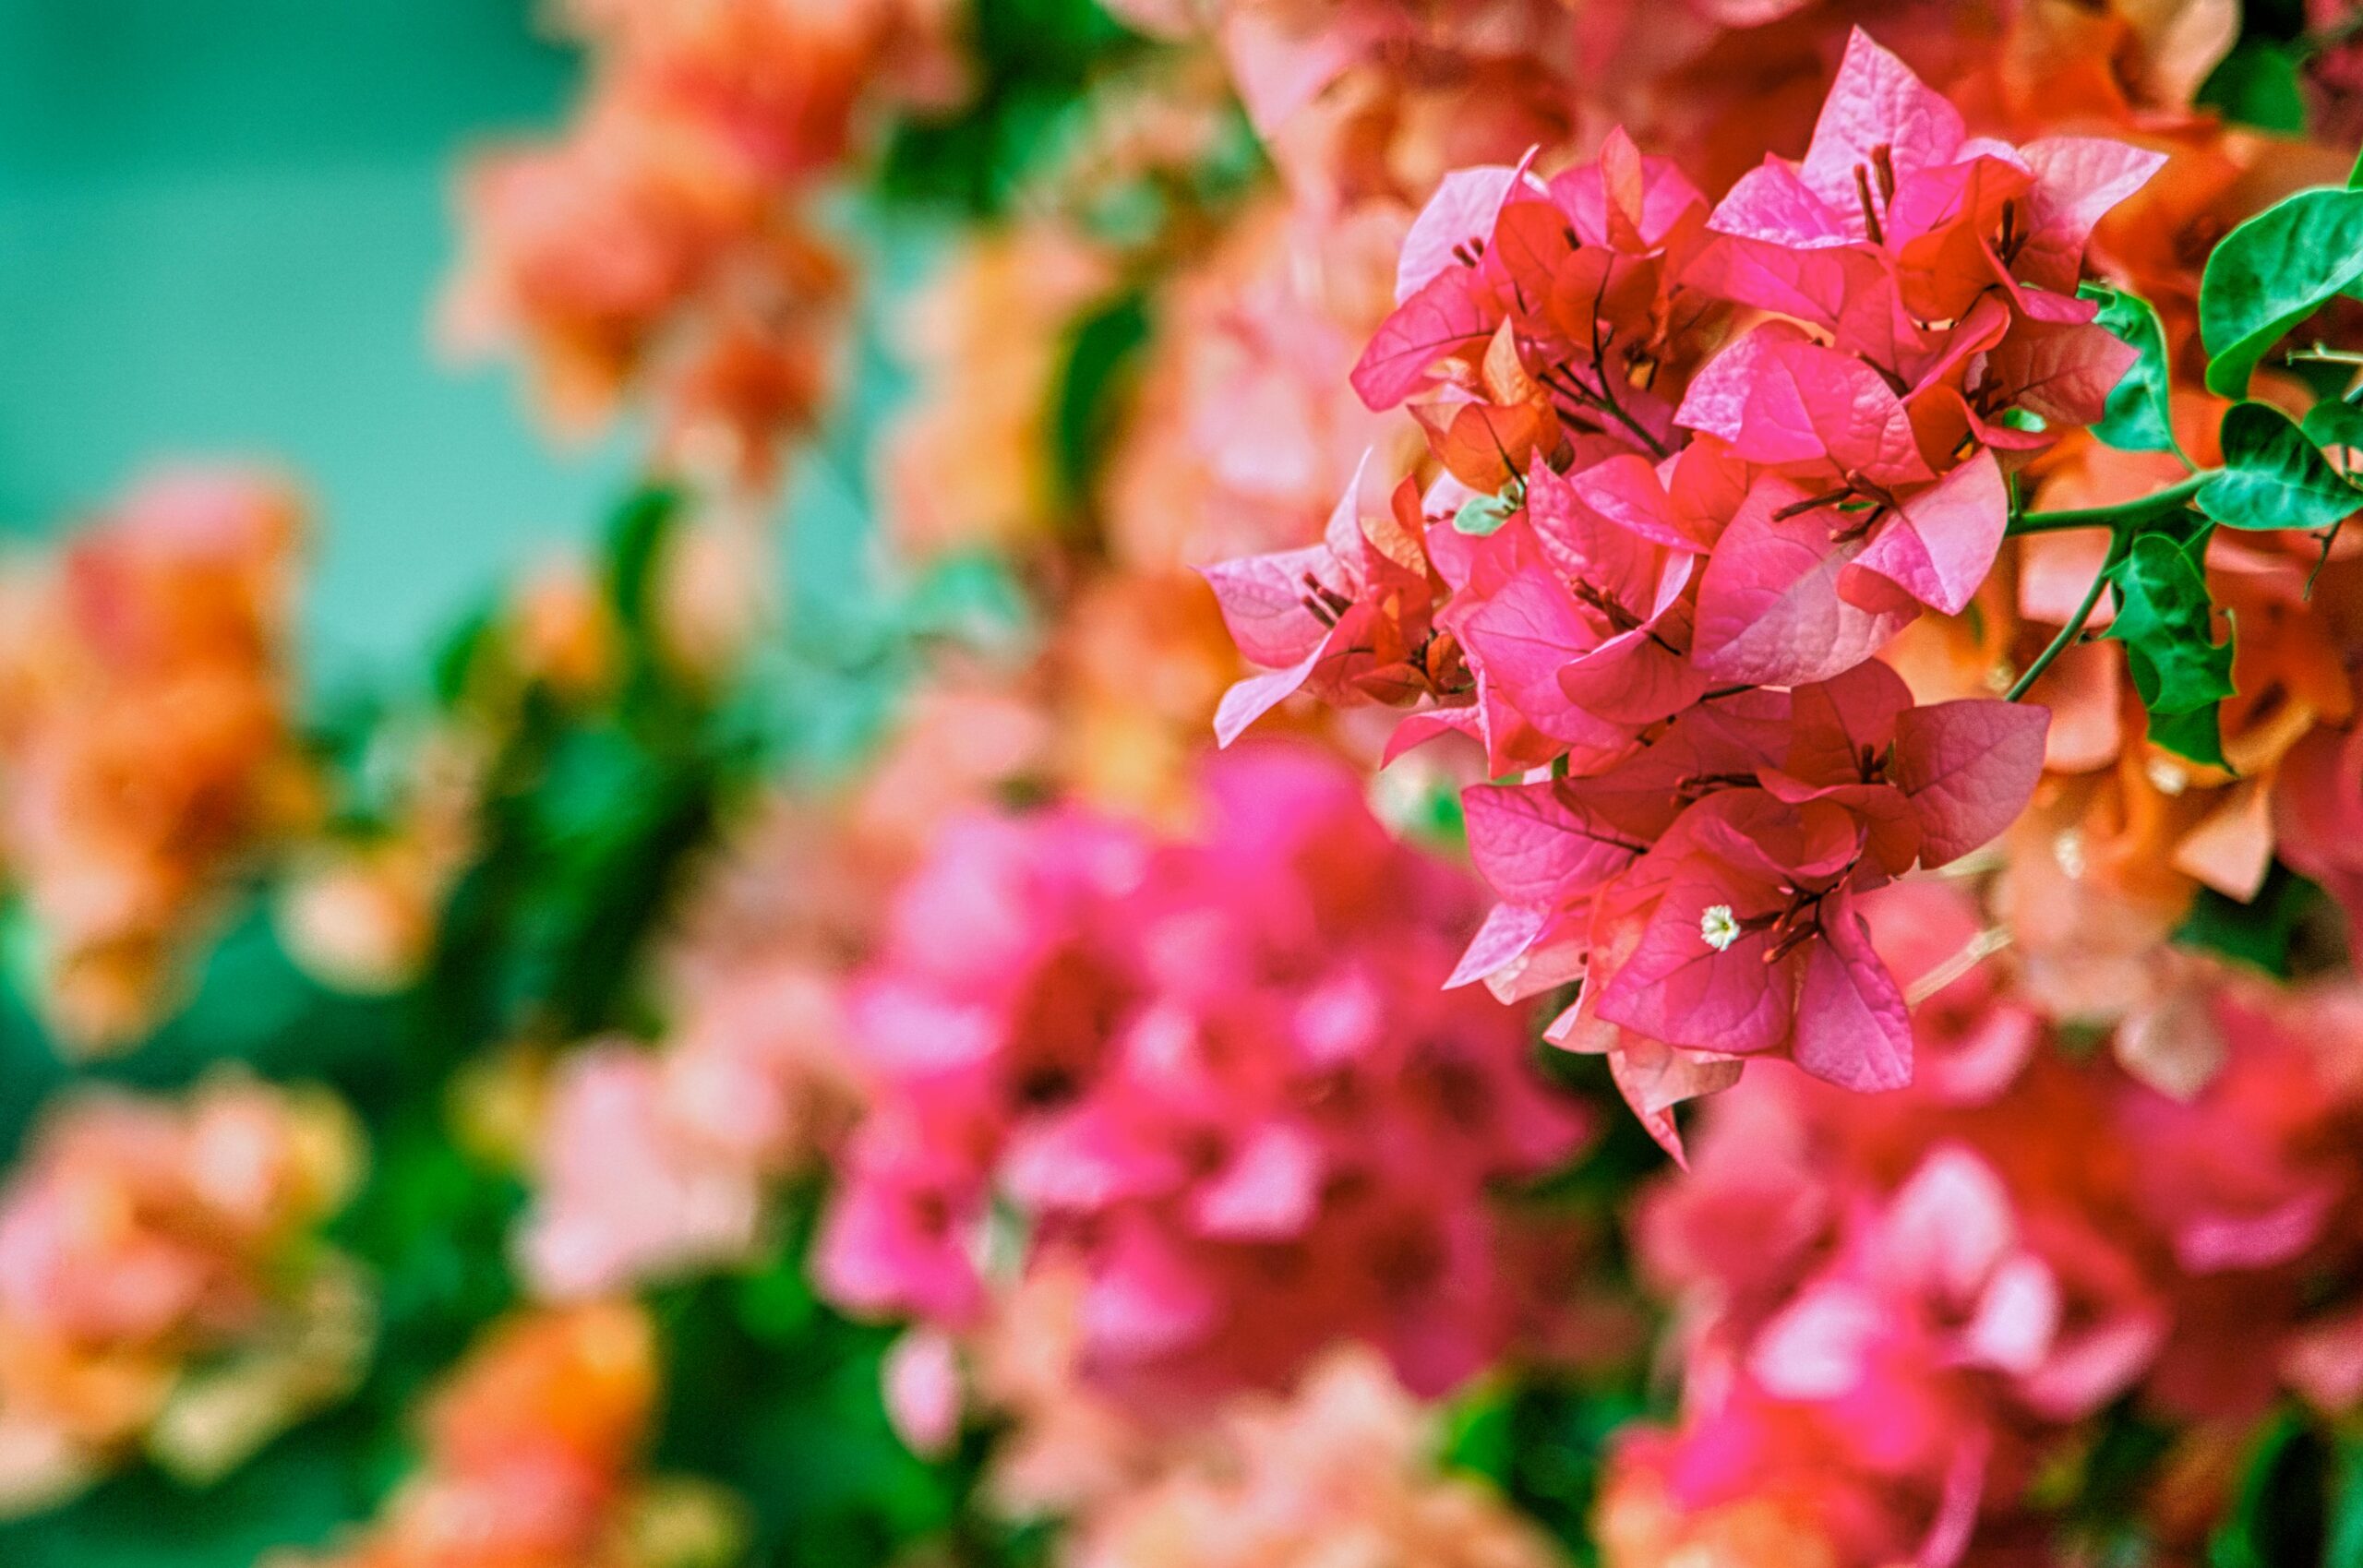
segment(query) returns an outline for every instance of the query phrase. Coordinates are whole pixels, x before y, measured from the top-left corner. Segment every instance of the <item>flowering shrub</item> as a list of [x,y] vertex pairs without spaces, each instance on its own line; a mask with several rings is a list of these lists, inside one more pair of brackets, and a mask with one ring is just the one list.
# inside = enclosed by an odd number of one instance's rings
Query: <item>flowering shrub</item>
[[1081,1521],[1073,1560],[1090,1568],[1117,1564],[1284,1563],[1325,1560],[1340,1550],[1406,1561],[1504,1568],[1543,1568],[1557,1557],[1541,1535],[1469,1478],[1439,1476],[1426,1458],[1419,1409],[1371,1359],[1337,1356],[1314,1366],[1290,1403],[1242,1403],[1223,1423],[1211,1453],[1186,1458]]
[[2347,1564],[2363,1537],[2363,1009],[2352,953],[2363,897],[2358,327],[2363,257],[2353,7],[2200,0],[568,0],[551,18],[585,53],[585,91],[563,131],[470,162],[447,325],[465,347],[515,350],[558,425],[643,431],[648,475],[594,543],[550,550],[474,607],[415,681],[302,689],[290,632],[303,512],[282,483],[235,469],[168,474],[0,576],[0,1562],[34,1568],[816,1568],[1386,1562],[1622,1568]]
[[[1941,868],[1997,837],[2025,808],[2045,758],[2046,711],[1979,698],[1920,704],[1877,655],[1925,611],[1965,612],[1993,569],[2005,535],[2119,518],[2117,546],[2063,639],[2011,685],[2019,699],[2116,585],[2137,687],[2180,717],[2189,683],[2164,672],[2192,655],[2168,623],[2200,638],[2200,666],[2229,654],[2189,616],[2188,542],[2134,525],[2182,499],[2171,490],[2098,514],[2014,515],[2009,479],[2075,429],[2132,417],[2115,403],[2139,356],[2077,285],[2095,223],[2155,174],[2163,157],[2105,139],[2050,137],[2019,147],[1967,136],[1960,112],[1857,30],[1802,162],[1768,158],[1711,208],[1678,170],[1613,132],[1597,162],[1541,181],[1523,162],[1450,174],[1406,236],[1396,294],[1352,378],[1373,407],[1409,398],[1443,475],[1424,495],[1407,478],[1376,520],[1348,492],[1322,545],[1208,569],[1241,651],[1274,671],[1235,687],[1216,724],[1225,739],[1302,686],[1332,700],[1411,703],[1395,748],[1457,732],[1482,745],[1488,772],[1550,774],[1469,792],[1470,849],[1502,902],[1457,974],[1518,996],[1582,977],[1582,997],[1550,1031],[1561,1043],[1610,1054],[1620,1088],[1664,1144],[1679,1153],[1670,1107],[1734,1081],[1745,1058],[1779,1051],[1831,1083],[1874,1090],[1910,1081],[1905,996],[1872,950],[1854,900],[1913,868]],[[2333,524],[2351,499],[2286,515],[2256,506],[2297,427],[2264,404],[2225,417],[2226,469],[2180,487],[2233,527]],[[1778,314],[1733,334],[1732,307]]]
[[957,65],[942,42],[944,7],[933,0],[861,0],[854,5],[756,0],[685,6],[587,0],[561,7],[564,22],[597,52],[596,85],[574,125],[554,142],[495,150],[474,165],[463,191],[472,250],[447,303],[449,333],[460,349],[475,353],[514,341],[532,356],[549,411],[563,428],[595,426],[630,392],[658,403],[674,460],[733,481],[767,482],[780,430],[809,424],[824,396],[846,283],[844,262],[814,228],[808,189],[851,152],[865,92],[929,102],[957,90]]
[[[2341,1305],[2301,1306],[2294,1280],[2334,1277],[2347,1244],[2334,1217],[2357,1192],[2339,1127],[2354,1116],[2352,997],[2277,998],[2239,985],[2204,1005],[2211,1022],[2254,1048],[2182,1101],[2118,1073],[2063,1071],[2042,1046],[1977,1084],[1912,1092],[1865,1119],[1828,1092],[1792,1080],[1752,1082],[1710,1119],[1689,1182],[1659,1190],[1638,1213],[1645,1263],[1683,1301],[1689,1390],[1679,1431],[1637,1436],[1621,1454],[1603,1520],[1620,1562],[1658,1562],[1785,1510],[1790,1532],[1834,1562],[1961,1562],[1975,1529],[2033,1531],[2015,1502],[2115,1400],[2201,1422],[2253,1419],[2285,1378],[2342,1406],[2348,1398]],[[2309,1085],[2304,1110],[2264,1104],[2265,1083]],[[1953,1004],[1985,1012],[1995,1004],[1962,995]],[[1926,912],[1893,906],[1897,924]]]

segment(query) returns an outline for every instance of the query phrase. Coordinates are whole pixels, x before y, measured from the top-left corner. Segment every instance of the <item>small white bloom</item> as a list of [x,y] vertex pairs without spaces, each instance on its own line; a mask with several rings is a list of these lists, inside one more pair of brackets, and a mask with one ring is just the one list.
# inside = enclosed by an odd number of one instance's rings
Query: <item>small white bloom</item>
[[2063,873],[2070,880],[2081,880],[2088,869],[2084,838],[2081,830],[2071,828],[2059,832],[2053,843],[2054,858]]
[[1702,911],[1700,926],[1702,940],[1711,948],[1718,952],[1727,951],[1741,934],[1741,928],[1731,906],[1724,904],[1714,904]]
[[2145,772],[2152,785],[2162,794],[2171,797],[2180,796],[2189,785],[2190,776],[2187,770],[2169,759],[2153,753],[2145,760]]

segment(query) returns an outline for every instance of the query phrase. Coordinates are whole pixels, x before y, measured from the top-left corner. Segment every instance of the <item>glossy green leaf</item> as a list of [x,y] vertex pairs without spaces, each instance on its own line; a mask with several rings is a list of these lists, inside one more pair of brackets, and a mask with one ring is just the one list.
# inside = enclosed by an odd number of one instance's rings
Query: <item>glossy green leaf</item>
[[2169,394],[2170,374],[2163,329],[2153,308],[2142,297],[2099,283],[2085,283],[2079,294],[2100,303],[2097,321],[2136,352],[2139,357],[2110,393],[2103,419],[2092,428],[2096,437],[2108,445],[2128,451],[2168,451],[2177,449],[2172,431]]
[[2309,439],[2323,449],[2343,449],[2363,453],[2363,408],[2338,399],[2326,399],[2317,403],[2306,415],[2300,428]]
[[2296,422],[2270,404],[2244,401],[2227,412],[2220,430],[2225,461],[2224,470],[2201,488],[2195,500],[2201,510],[2219,523],[2243,530],[2316,530],[2335,524],[2363,505],[2363,496],[2334,469]]
[[2187,713],[2150,712],[2147,728],[2148,738],[2161,748],[2190,760],[2231,772],[2231,766],[2223,750],[2219,701],[2210,701]]
[[2320,306],[2363,278],[2363,191],[2319,189],[2298,193],[2237,227],[2211,254],[2202,280],[2200,305],[2201,337],[2212,357],[2206,385],[2222,396],[2243,396],[2255,366],[2281,337]]
[[2200,562],[2208,534],[2204,530],[2186,544],[2161,533],[2137,536],[2126,557],[2108,570],[2119,608],[2105,637],[2125,643],[2135,687],[2151,716],[2151,738],[2162,747],[2199,762],[2224,767],[2216,705],[2232,693],[2233,640],[2214,640],[2213,606]]

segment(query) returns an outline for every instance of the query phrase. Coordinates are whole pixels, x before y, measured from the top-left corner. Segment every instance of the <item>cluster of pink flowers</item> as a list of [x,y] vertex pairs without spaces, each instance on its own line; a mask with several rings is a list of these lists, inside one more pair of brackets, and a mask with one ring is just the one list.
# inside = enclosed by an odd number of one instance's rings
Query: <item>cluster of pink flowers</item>
[[177,1104],[95,1090],[60,1105],[42,1125],[0,1203],[0,1516],[48,1505],[140,1450],[192,1481],[218,1477],[293,1421],[342,1394],[364,1363],[368,1340],[367,1305],[352,1270],[318,1243],[317,1227],[340,1205],[359,1173],[359,1134],[342,1107],[322,1094],[283,1091],[224,1074]]
[[815,1259],[824,1287],[839,1302],[961,1328],[981,1321],[996,1275],[1059,1265],[1084,1272],[1084,1370],[1106,1386],[1198,1393],[1283,1382],[1335,1337],[1378,1345],[1415,1391],[1441,1391],[1498,1358],[1528,1315],[1517,1234],[1489,1189],[1566,1159],[1582,1141],[1582,1118],[1532,1077],[1523,1021],[1483,996],[1437,988],[1475,917],[1473,889],[1446,863],[1394,842],[1366,809],[1350,771],[1311,752],[1261,748],[1217,762],[1202,776],[1203,830],[1172,842],[1071,808],[951,828],[897,904],[877,958],[851,991],[848,1019],[873,1102],[846,1153]]
[[845,261],[815,233],[807,196],[856,145],[870,101],[942,102],[961,84],[940,0],[698,0],[686,6],[631,0],[577,0],[561,15],[594,51],[593,86],[575,123],[558,141],[497,151],[475,164],[462,191],[472,248],[449,305],[452,335],[464,351],[520,341],[536,365],[545,402],[560,424],[578,428],[601,422],[628,392],[642,393],[659,405],[671,457],[751,483],[770,479],[780,437],[808,425],[826,392],[846,286]]
[[1320,545],[1207,569],[1241,651],[1271,671],[1234,688],[1217,724],[1226,740],[1300,688],[1331,701],[1410,704],[1396,749],[1454,732],[1481,744],[1493,774],[1533,770],[1532,782],[1471,795],[1471,844],[1501,902],[1456,976],[1523,996],[1583,976],[1584,999],[1553,1031],[1564,1043],[1609,1053],[1627,1098],[1672,1148],[1673,1102],[1732,1082],[1744,1058],[1784,1053],[1829,1081],[1865,1089],[1909,1080],[1904,996],[1871,951],[1853,901],[1910,869],[1949,862],[1997,834],[2022,808],[2043,766],[2045,711],[1979,699],[1919,706],[1876,655],[1923,611],[1961,612],[1993,567],[2009,512],[2006,473],[2100,414],[2130,354],[2073,292],[2093,224],[2156,170],[2159,156],[2106,140],[2049,137],[2022,148],[1966,136],[1960,112],[1858,30],[1801,163],[1770,157],[1711,209],[1679,170],[1612,134],[1599,160],[1541,181],[1524,164],[1449,174],[1404,242],[1394,311],[1361,356],[1353,385],[1374,408],[1409,400],[1444,473],[1424,495],[1407,478],[1376,517],[1349,490]]
[[699,1001],[661,1050],[618,1039],[597,1042],[571,1052],[560,1066],[535,1137],[534,1202],[517,1242],[521,1270],[539,1295],[563,1300],[626,1289],[641,1282],[743,1261],[763,1242],[773,1189],[813,1158],[826,1132],[844,1119],[852,1095],[839,1069],[834,988],[823,976],[800,967],[774,967],[737,976]]
[[[1942,984],[1918,1016],[1928,1069],[1911,1091],[1864,1101],[1793,1074],[1759,1074],[1712,1107],[1687,1175],[1661,1184],[1635,1218],[1644,1274],[1675,1303],[1685,1393],[1678,1428],[1634,1434],[1622,1448],[1600,1525],[1616,1568],[1773,1560],[1857,1565],[2017,1562],[2012,1546],[2050,1538],[2027,1490],[2033,1478],[2090,1441],[2078,1426],[2124,1396],[2203,1437],[2210,1424],[2253,1422],[2285,1386],[2336,1416],[2363,1399],[2362,1304],[2320,1287],[2352,1277],[2362,1207],[2363,1005],[2352,991],[2286,993],[2215,977],[2191,1023],[2237,1043],[2218,1074],[2178,1099],[2103,1062],[2076,1066],[1987,972]],[[1941,979],[1946,948],[1974,922],[1956,889],[1915,885],[1877,895],[1872,931],[1900,971]]]

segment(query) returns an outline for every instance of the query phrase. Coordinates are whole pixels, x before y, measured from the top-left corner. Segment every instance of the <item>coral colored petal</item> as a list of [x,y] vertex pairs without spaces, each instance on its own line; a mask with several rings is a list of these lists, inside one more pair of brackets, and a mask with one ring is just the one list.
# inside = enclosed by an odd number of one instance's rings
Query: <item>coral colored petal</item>
[[1822,938],[1810,945],[1797,999],[1792,1051],[1799,1068],[1840,1087],[1866,1092],[1897,1089],[1912,1080],[1913,1035],[1910,1014],[1895,980],[1872,949],[1868,929],[1843,889],[1822,901]]
[[1861,553],[1862,542],[1832,543],[1828,523],[1819,512],[1778,519],[1776,512],[1804,498],[1804,491],[1781,480],[1760,480],[1710,557],[1699,588],[1692,654],[1700,670],[1716,680],[1791,686],[1829,678],[1871,656],[1911,621],[1911,613],[1898,608],[1865,609],[1839,592],[1840,573]]

